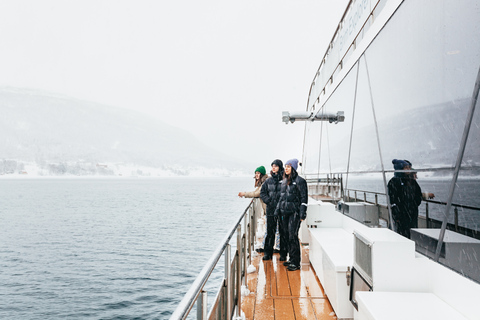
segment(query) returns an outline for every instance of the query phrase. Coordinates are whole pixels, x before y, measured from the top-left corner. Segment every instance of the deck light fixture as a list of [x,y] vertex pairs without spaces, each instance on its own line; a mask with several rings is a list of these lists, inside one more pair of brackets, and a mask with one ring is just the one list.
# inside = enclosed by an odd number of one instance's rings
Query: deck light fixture
[[326,114],[318,112],[319,113],[309,112],[293,112],[283,111],[282,114],[282,121],[288,124],[288,122],[294,123],[296,121],[329,121],[329,124],[333,122],[336,124],[339,122],[343,122],[345,118],[343,111],[339,111],[335,114]]

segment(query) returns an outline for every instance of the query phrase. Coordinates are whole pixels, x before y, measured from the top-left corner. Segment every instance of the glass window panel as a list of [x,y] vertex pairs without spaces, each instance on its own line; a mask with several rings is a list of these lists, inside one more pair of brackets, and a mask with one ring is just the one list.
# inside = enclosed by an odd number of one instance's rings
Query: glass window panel
[[478,179],[480,175],[480,100],[477,100],[476,110],[473,115],[472,121],[460,172],[452,202],[455,204],[461,204],[467,207],[457,208],[459,225],[468,227],[478,231],[480,230],[480,211],[474,208],[480,208],[480,180]]
[[367,51],[366,55],[374,99],[385,168],[392,168],[391,160],[395,158],[408,159],[418,168],[428,168],[454,165],[465,122],[467,110],[480,60],[480,42],[471,40],[480,38],[480,31],[477,27],[480,8],[475,1],[462,1],[462,5],[458,5],[458,1],[446,1],[439,5],[435,0],[404,2],[394,17],[386,26]]
[[350,173],[344,183],[349,191],[347,195],[351,198],[355,198],[355,191],[357,191],[356,198],[361,201],[367,200],[365,201],[372,203],[377,203],[384,206],[387,206],[387,202],[386,198],[384,182],[381,173],[371,174],[368,175],[355,173]]
[[469,177],[476,176],[480,176],[480,98],[476,105],[472,120],[465,150],[462,163],[462,169],[460,175]]
[[[442,173],[443,176],[439,177],[439,173],[426,171],[424,172],[418,172],[417,175],[418,176],[417,181],[421,189],[423,194],[430,193],[435,197],[428,202],[428,212],[429,218],[436,220],[438,222],[430,226],[439,229],[444,218],[446,208],[445,203],[448,198],[450,184],[453,178],[453,171],[448,171],[448,173]],[[419,217],[425,217],[427,209],[426,202],[424,199],[419,207]],[[452,214],[449,219],[449,222],[453,224],[454,219]]]
[[325,122],[323,125],[321,158],[320,163],[320,173],[337,173],[346,172],[347,168],[348,149],[350,138],[350,133],[352,121],[353,106],[357,68],[355,65],[323,107],[323,112],[328,113],[336,113],[339,111],[344,111],[345,117],[345,121],[337,124],[332,124]]
[[305,139],[304,151],[303,168],[304,172],[307,178],[314,178],[318,177],[318,166],[320,147],[320,123],[316,122],[311,122],[309,121],[305,123],[305,128],[306,132]]
[[359,70],[354,119],[350,160],[349,171],[354,172],[380,170],[380,158],[375,127],[368,77],[364,59],[359,60],[360,67]]

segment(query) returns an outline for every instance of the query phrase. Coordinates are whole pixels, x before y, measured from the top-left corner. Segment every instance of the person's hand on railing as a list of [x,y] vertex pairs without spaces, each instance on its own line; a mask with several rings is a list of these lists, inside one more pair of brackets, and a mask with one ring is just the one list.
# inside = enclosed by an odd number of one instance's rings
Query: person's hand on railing
[[422,193],[422,197],[424,200],[431,199],[432,199],[436,196],[432,193]]

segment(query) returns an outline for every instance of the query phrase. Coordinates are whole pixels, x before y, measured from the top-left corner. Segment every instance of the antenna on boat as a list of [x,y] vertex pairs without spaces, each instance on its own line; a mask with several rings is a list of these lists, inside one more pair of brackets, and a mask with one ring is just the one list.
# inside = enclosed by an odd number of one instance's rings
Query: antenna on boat
[[294,123],[296,121],[329,121],[329,123],[333,123],[337,124],[339,122],[343,122],[345,118],[343,111],[339,111],[335,114],[324,114],[318,113],[314,114],[314,112],[293,112],[283,111],[282,114],[282,121],[288,124],[288,122]]

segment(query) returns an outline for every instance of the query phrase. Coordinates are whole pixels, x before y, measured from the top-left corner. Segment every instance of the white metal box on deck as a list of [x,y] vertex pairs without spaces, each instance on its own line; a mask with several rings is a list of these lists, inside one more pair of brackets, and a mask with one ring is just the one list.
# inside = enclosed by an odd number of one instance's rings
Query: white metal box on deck
[[414,265],[415,257],[415,243],[412,241],[388,229],[378,228],[371,228],[367,229],[354,231],[355,240],[354,243],[354,267],[373,288],[373,291],[401,291],[411,287],[412,283],[417,281],[411,277],[405,280],[405,271],[409,269]]
[[[439,262],[471,279],[480,282],[480,270],[479,266],[480,248],[480,240],[472,238],[446,229],[440,255]],[[435,255],[439,237],[440,229],[411,229],[411,240],[415,241],[417,251],[433,259]]]
[[378,207],[374,204],[363,202],[338,202],[338,210],[348,216],[359,222],[369,226],[378,226],[379,222],[379,214]]
[[433,293],[418,292],[414,293],[410,292],[359,292],[359,309],[355,316],[355,320],[375,320],[379,319],[398,320],[422,320],[426,319],[445,320],[467,320],[464,316]]
[[316,201],[318,202],[308,205],[306,222],[307,222],[308,227],[312,228],[321,227],[337,227],[341,226],[342,222],[341,217],[337,213],[334,204],[327,202]]
[[309,233],[308,228],[329,227],[336,227],[341,226],[342,222],[341,216],[336,212],[334,204],[327,202],[318,201],[310,199],[307,210],[307,215],[306,220],[302,222],[299,232],[300,240],[302,244],[308,244],[310,241],[310,237]]
[[346,217],[336,210],[334,205],[330,203],[321,203],[323,204],[311,209],[312,214],[310,217],[313,228],[309,228],[310,236],[310,247],[309,254],[311,263],[315,271],[336,314],[339,319],[349,319],[353,318],[353,307],[349,300],[349,288],[347,282],[347,273],[353,264],[353,235],[351,231],[344,229],[344,219],[351,219]]
[[349,300],[349,287],[347,283],[347,274],[353,263],[353,235],[342,228],[314,228],[310,230],[311,235],[310,250],[309,254],[311,263],[338,318],[341,319],[349,319],[353,318],[353,307]]

